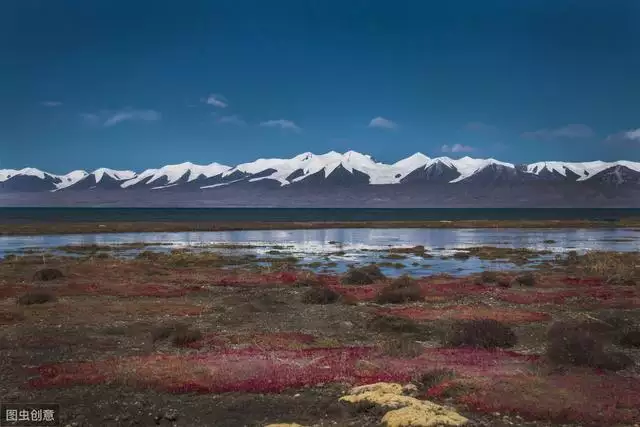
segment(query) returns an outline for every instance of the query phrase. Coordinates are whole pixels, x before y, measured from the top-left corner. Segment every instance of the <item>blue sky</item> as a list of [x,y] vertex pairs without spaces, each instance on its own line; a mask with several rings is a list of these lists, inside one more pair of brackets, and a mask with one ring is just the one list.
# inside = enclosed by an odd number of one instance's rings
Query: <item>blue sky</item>
[[288,157],[299,153],[355,150],[371,154],[379,161],[392,162],[420,150],[427,155],[493,157],[516,163],[544,160],[640,160],[640,116],[640,38],[637,25],[640,15],[640,3],[632,0],[603,1],[577,0],[484,1],[270,0],[133,1],[113,0],[7,0],[0,3],[0,168],[36,167],[58,173],[101,167],[138,170],[184,161],[233,164],[261,157]]

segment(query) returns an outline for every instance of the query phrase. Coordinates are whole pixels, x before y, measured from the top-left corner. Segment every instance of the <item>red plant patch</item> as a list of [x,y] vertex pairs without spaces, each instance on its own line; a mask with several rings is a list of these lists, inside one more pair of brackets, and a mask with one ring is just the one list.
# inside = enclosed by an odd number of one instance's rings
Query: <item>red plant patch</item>
[[584,374],[586,375],[558,375],[546,377],[538,377],[529,375],[515,376],[497,379],[484,383],[481,389],[462,397],[459,401],[468,405],[474,410],[489,413],[495,412],[516,414],[532,420],[548,420],[560,423],[577,423],[581,425],[600,426],[618,424],[631,424],[640,422],[640,382],[638,378],[609,375]]
[[139,387],[149,387],[174,392],[279,392],[288,388],[296,388],[326,383],[366,384],[381,381],[392,381],[405,382],[426,369],[445,368],[453,369],[463,374],[485,377],[489,375],[511,375],[519,373],[532,363],[535,358],[510,352],[457,349],[433,349],[414,359],[396,359],[380,355],[375,348],[363,347],[344,347],[340,348],[316,348],[296,350],[230,349],[193,355],[159,355],[130,357],[92,362],[71,363],[41,366],[35,370],[41,377],[28,382],[31,387],[58,387],[105,382],[122,382]]
[[420,284],[424,296],[468,296],[481,294],[492,288],[481,284],[465,281],[443,283],[433,282],[425,282],[421,281]]
[[580,292],[576,291],[548,291],[544,292],[536,291],[514,291],[500,290],[496,289],[491,293],[495,298],[507,302],[517,304],[564,304],[567,299],[580,296]]
[[458,320],[491,319],[507,323],[523,323],[547,321],[551,319],[551,316],[545,313],[520,310],[505,308],[473,306],[450,306],[452,307],[438,308],[406,307],[394,308],[379,310],[379,314],[384,314],[409,318],[415,320],[440,320],[445,319]]

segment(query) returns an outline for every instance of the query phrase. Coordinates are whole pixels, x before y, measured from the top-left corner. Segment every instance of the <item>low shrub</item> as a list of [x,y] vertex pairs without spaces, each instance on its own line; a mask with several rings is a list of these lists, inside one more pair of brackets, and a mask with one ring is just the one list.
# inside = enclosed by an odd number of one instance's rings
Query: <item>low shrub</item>
[[21,296],[17,300],[18,305],[24,305],[43,304],[49,302],[53,302],[57,299],[54,295],[49,292],[43,291],[32,291],[34,292],[29,292]]
[[343,284],[360,285],[370,284],[380,280],[384,280],[386,278],[377,265],[371,264],[373,265],[369,265],[357,268],[351,268],[346,272],[341,281]]
[[202,334],[199,330],[195,329],[183,329],[181,330],[175,331],[171,338],[172,342],[175,346],[184,346],[199,340],[202,338]]
[[414,301],[420,301],[424,299],[421,293],[421,289],[417,282],[406,274],[392,281],[388,286],[383,288],[376,298],[376,302],[380,304],[399,304]]
[[444,382],[455,378],[455,372],[452,370],[444,368],[446,369],[436,369],[423,373],[414,381],[419,385],[421,390],[425,392],[430,389]]
[[368,324],[368,328],[379,332],[402,333],[418,333],[426,331],[426,328],[414,321],[404,318],[392,316],[375,316]]
[[331,289],[324,287],[313,287],[304,293],[302,297],[302,302],[306,304],[330,304],[338,301],[340,297],[340,294]]
[[640,348],[640,329],[629,330],[624,332],[620,339],[619,344],[622,346],[632,348]]
[[562,365],[585,366],[615,371],[623,369],[631,365],[634,361],[622,353],[605,351],[603,340],[586,327],[584,323],[558,322],[551,326],[548,332],[548,343],[546,355],[548,360],[553,364]]
[[493,271],[483,271],[480,276],[480,279],[482,283],[497,283],[500,277],[499,276],[497,272]]
[[152,341],[154,342],[163,340],[168,338],[177,332],[187,330],[188,326],[182,323],[168,323],[170,324],[161,325],[152,329],[151,333]]
[[535,285],[536,281],[536,279],[533,273],[526,273],[516,277],[515,282],[520,285],[523,286],[531,287]]
[[37,271],[34,275],[34,280],[43,281],[49,281],[58,279],[64,277],[63,273],[59,269],[53,268],[45,268]]
[[453,324],[445,337],[445,342],[447,346],[454,347],[468,347],[489,349],[500,348],[510,348],[517,344],[517,337],[510,327],[502,323],[492,319],[476,319],[478,320],[460,321]]

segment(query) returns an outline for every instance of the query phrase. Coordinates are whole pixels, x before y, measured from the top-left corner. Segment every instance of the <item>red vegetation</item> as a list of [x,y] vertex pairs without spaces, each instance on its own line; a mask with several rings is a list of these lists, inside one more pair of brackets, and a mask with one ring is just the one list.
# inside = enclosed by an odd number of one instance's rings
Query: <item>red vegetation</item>
[[509,291],[496,289],[493,293],[493,296],[497,299],[507,302],[517,304],[564,304],[567,299],[580,296],[581,295],[579,291],[564,290],[562,291],[547,291],[543,292],[539,291]]
[[520,355],[512,352],[459,349],[430,349],[414,359],[396,359],[383,356],[374,348],[364,347],[316,348],[292,350],[266,350],[254,348],[232,349],[187,355],[157,355],[42,366],[35,370],[41,377],[28,382],[33,387],[57,387],[108,382],[123,382],[140,387],[149,387],[174,392],[190,392],[215,393],[236,391],[241,392],[278,392],[288,388],[296,388],[326,383],[366,384],[381,381],[408,381],[418,373],[428,369],[447,368],[465,375],[482,377],[517,374],[537,360],[536,357]]
[[529,419],[549,420],[560,423],[577,423],[581,425],[598,426],[618,424],[631,424],[640,422],[640,381],[636,378],[611,375],[584,374],[586,375],[558,375],[546,377],[538,377],[526,375],[507,377],[485,382],[481,388],[470,393],[460,399],[462,403],[468,404],[472,409],[483,412],[513,413]]
[[449,306],[451,307],[439,308],[405,307],[394,308],[379,310],[379,314],[398,316],[412,319],[413,320],[439,320],[443,319],[456,320],[491,319],[506,323],[524,323],[546,321],[550,320],[551,316],[545,313],[520,310],[505,308],[474,306]]

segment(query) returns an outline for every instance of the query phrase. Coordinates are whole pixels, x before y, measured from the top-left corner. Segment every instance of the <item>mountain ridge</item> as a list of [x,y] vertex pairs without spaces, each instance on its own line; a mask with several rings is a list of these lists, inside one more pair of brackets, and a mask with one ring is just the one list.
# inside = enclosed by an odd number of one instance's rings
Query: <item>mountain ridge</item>
[[[6,185],[14,180],[49,182],[51,186],[50,191],[100,188],[101,184],[124,189],[135,188],[162,189],[189,184],[193,187],[210,188],[245,181],[256,182],[264,180],[278,181],[283,186],[300,183],[312,177],[316,180],[322,171],[326,180],[340,167],[351,174],[366,175],[371,185],[400,184],[418,179],[427,180],[446,176],[451,184],[471,181],[489,167],[494,173],[531,178],[553,178],[574,181],[588,181],[604,172],[616,170],[617,183],[621,184],[629,180],[636,182],[635,174],[640,175],[640,162],[621,160],[610,162],[597,161],[583,162],[540,161],[529,164],[517,165],[490,158],[485,159],[466,156],[458,159],[447,157],[431,158],[419,152],[391,164],[377,162],[369,155],[353,151],[342,153],[332,151],[319,155],[307,151],[291,158],[260,158],[248,163],[242,163],[232,167],[215,162],[204,166],[189,162],[167,165],[154,169],[147,169],[138,173],[130,170],[123,171],[105,168],[100,168],[90,172],[78,169],[61,176],[31,167],[20,169],[0,169],[0,189],[13,188],[20,192],[20,186]],[[38,185],[38,190],[42,191],[47,185]],[[23,191],[29,191],[25,183]],[[404,179],[411,175],[412,179]]]
[[187,162],[136,172],[101,168],[90,172],[78,170],[58,175],[32,168],[0,170],[0,206],[40,205],[187,206],[306,206],[330,207],[351,206],[413,206],[417,207],[480,206],[614,206],[625,207],[640,206],[640,162],[622,160],[613,162],[569,162],[547,161],[524,164],[514,164],[495,159],[432,157],[417,153],[391,164],[378,162],[369,155],[351,151],[340,153],[332,151],[318,155],[308,152],[289,158],[263,158],[233,166],[214,163],[203,165]]

